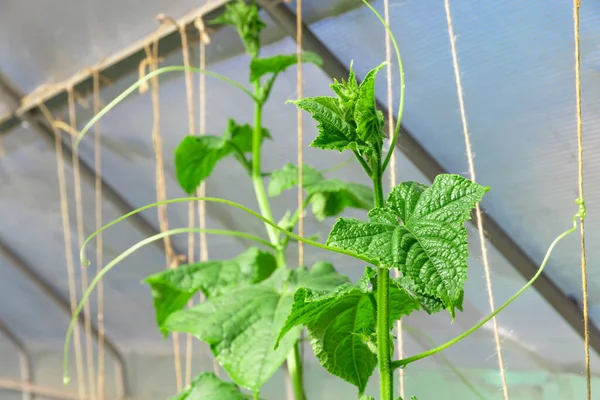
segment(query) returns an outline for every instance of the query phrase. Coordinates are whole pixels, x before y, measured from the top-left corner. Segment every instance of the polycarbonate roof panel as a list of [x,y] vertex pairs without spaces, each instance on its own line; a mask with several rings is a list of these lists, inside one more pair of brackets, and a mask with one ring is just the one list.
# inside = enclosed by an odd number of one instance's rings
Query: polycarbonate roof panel
[[[571,4],[567,2],[529,2],[509,1],[494,3],[467,1],[451,4],[466,106],[478,180],[493,188],[483,201],[484,208],[539,263],[555,236],[569,228],[573,214],[577,211],[574,201],[577,196],[574,66]],[[442,3],[399,1],[390,6],[392,28],[401,48],[406,80],[406,104],[403,123],[448,171],[464,174],[468,172],[444,9]],[[600,230],[594,228],[599,222],[600,192],[597,184],[600,159],[593,155],[600,144],[595,133],[599,128],[599,117],[594,111],[600,101],[600,96],[594,88],[599,85],[598,60],[600,45],[600,8],[588,2],[581,9],[583,107],[586,155],[586,202],[588,210],[588,244],[597,241]],[[352,60],[360,77],[385,59],[384,31],[379,21],[367,7],[313,25],[312,29],[345,64]],[[580,298],[579,241],[575,234],[560,243],[547,268],[549,274],[566,293]],[[600,276],[589,268],[591,313],[599,317]],[[380,74],[377,84],[380,99],[387,103],[384,74]],[[600,256],[600,250],[588,245],[588,265],[593,265]],[[395,70],[394,89],[396,110],[399,95],[398,74]],[[382,13],[382,1],[373,3]]]
[[163,13],[175,19],[181,18],[192,10],[200,8],[210,3],[215,4],[222,3],[222,0],[177,0],[173,1],[159,0],[147,0],[142,3],[113,0],[99,2],[90,0],[84,1],[69,0],[60,2],[31,0],[5,1],[0,16],[0,36],[9,39],[1,41],[0,48],[1,69],[22,89],[28,93],[41,85],[59,82],[70,77],[84,68],[89,67],[143,39],[158,29],[157,15]]

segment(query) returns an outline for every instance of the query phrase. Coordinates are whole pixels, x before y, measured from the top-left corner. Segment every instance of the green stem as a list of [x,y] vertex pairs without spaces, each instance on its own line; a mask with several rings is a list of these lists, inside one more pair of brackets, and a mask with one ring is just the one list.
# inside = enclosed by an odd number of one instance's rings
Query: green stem
[[247,89],[239,83],[225,76],[214,72],[193,67],[175,66],[171,66],[158,69],[149,73],[138,80],[113,100],[106,106],[87,123],[81,131],[74,145],[76,149],[84,136],[94,124],[129,95],[134,92],[137,88],[155,76],[165,73],[170,72],[190,71],[204,74],[224,81],[241,90],[253,99],[253,100],[258,101],[256,97]]
[[235,236],[253,240],[268,246],[273,247],[271,243],[252,235],[241,232],[212,229],[188,228],[178,228],[159,233],[143,240],[130,247],[113,260],[98,272],[83,295],[77,307],[74,312],[66,334],[64,347],[63,374],[63,380],[65,384],[69,384],[70,378],[68,372],[68,365],[70,341],[75,324],[78,320],[78,316],[98,283],[108,272],[124,259],[139,249],[148,244],[174,234],[189,233],[205,233],[219,235]]
[[300,355],[299,342],[296,343],[287,358],[288,373],[290,377],[295,400],[306,400],[306,398],[303,387],[303,372],[301,356]]
[[[252,142],[252,179],[254,186],[257,199],[262,216],[272,221],[273,219],[264,185],[261,170],[262,121],[262,109],[270,91],[272,83],[275,78],[273,77],[263,98],[259,101],[255,102],[254,119],[254,126]],[[287,357],[288,371],[293,388],[295,400],[305,400],[302,375],[302,361],[301,361],[297,343]],[[276,230],[269,224],[265,224],[271,243],[277,248],[276,255],[278,268],[286,268],[285,254],[280,242],[280,236]],[[254,83],[254,95],[257,99],[260,94],[260,82]]]
[[408,364],[435,354],[455,344],[461,340],[467,337],[493,318],[527,290],[542,273],[548,261],[552,251],[558,242],[573,232],[577,229],[577,219],[579,215],[578,213],[573,220],[573,227],[556,237],[548,249],[541,265],[536,274],[521,289],[498,308],[495,311],[471,328],[455,338],[441,345],[423,353],[400,360],[393,361],[391,364],[393,369],[399,368],[403,368]]
[[[402,61],[398,45],[391,29],[385,21],[384,19],[367,0],[361,0],[377,17],[384,26],[392,42],[396,55],[398,64],[400,79],[400,100],[397,113],[397,119],[393,137],[391,143],[390,148],[383,163],[382,171],[385,171],[395,148],[401,124],[405,98],[405,87],[403,67]],[[392,123],[392,121],[388,121],[388,123]]]
[[[261,215],[272,222],[273,218],[264,186],[261,170],[261,155],[262,133],[262,103],[255,102],[253,135],[252,140],[252,172],[251,176],[255,191]],[[279,246],[279,234],[269,224],[265,224],[268,235],[273,245]],[[258,93],[260,88],[259,84],[255,84],[255,93]],[[282,264],[285,265],[284,259]]]
[[[377,341],[378,363],[380,378],[380,398],[383,400],[393,400],[393,370],[391,366],[392,357],[391,352],[390,333],[391,329],[389,316],[390,310],[390,295],[389,291],[390,279],[389,270],[385,267],[379,267],[377,277]],[[374,157],[371,168],[373,172],[372,179],[374,189],[375,207],[380,208],[385,206],[383,192],[382,181],[381,146],[379,146]]]

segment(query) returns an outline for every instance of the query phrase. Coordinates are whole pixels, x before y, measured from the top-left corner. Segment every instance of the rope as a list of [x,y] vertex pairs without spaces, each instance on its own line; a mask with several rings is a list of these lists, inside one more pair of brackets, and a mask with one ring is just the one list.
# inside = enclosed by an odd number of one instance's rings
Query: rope
[[[54,125],[54,119],[51,113],[44,103],[40,103],[40,108],[52,127],[55,139],[55,148],[58,177],[61,214],[63,228],[64,248],[67,269],[68,287],[71,312],[74,315],[77,305],[77,300],[76,285],[74,273],[74,266],[72,248],[70,222],[67,192],[66,183],[61,135],[58,129]],[[86,387],[85,383],[81,341],[79,327],[75,325],[74,332],[74,350],[76,362],[77,387],[78,393],[80,398],[86,397]]]
[[[191,65],[186,28],[184,24],[178,26],[182,43],[183,62],[185,69],[185,80],[189,126],[188,131],[188,135],[195,135],[196,126],[194,112],[194,101],[193,78],[192,73],[189,69]],[[192,335],[188,333],[186,336],[185,386],[191,384],[192,378],[192,352],[193,348]],[[188,263],[194,262],[195,258],[195,239],[193,231],[188,233]],[[188,202],[188,228],[193,229],[195,226],[195,211],[193,202]],[[193,299],[189,299],[188,306],[193,306]]]
[[[456,38],[454,32],[450,9],[449,0],[444,0],[445,9],[448,27],[448,32],[450,40],[451,50],[460,111],[470,174],[472,180],[476,181],[474,162],[474,158],[472,152],[465,108],[456,47]],[[488,295],[488,301],[492,313],[495,309],[489,262],[483,227],[481,208],[477,203],[476,208],[477,227],[479,235],[484,269]],[[508,388],[507,384],[499,331],[496,316],[492,320],[494,336],[503,390],[504,400],[508,400]]]
[[[158,202],[166,200],[166,188],[162,144],[162,140],[160,132],[160,112],[158,79],[156,75],[151,78],[151,87],[153,111],[153,129],[152,134],[153,144],[156,160],[156,178],[157,200]],[[183,389],[179,336],[177,333],[173,333],[174,362],[177,387],[178,393]],[[158,68],[158,41],[154,41],[151,51],[149,44],[145,46],[146,53],[150,70],[153,71]],[[166,257],[166,261],[168,268],[176,268],[178,264],[179,260],[174,254],[169,236],[164,236],[164,241]],[[168,231],[168,218],[166,205],[159,205],[158,212],[159,225],[161,232]]]
[[[385,43],[386,55],[387,94],[388,102],[387,108],[388,110],[388,131],[389,141],[393,140],[394,134],[394,124],[392,123],[394,116],[392,107],[393,101],[393,94],[391,45],[391,41],[388,33],[386,31],[386,39]],[[403,343],[403,335],[402,318],[396,322],[396,346],[399,360],[404,358]],[[394,189],[397,181],[396,172],[396,157],[394,149],[390,149],[391,153],[389,165],[390,175],[390,190]],[[405,399],[405,373],[404,369],[399,369],[399,379],[400,397]],[[384,0],[384,17],[386,25],[390,27],[389,0]],[[400,278],[400,271],[395,269],[394,274],[396,278]]]
[[[105,387],[105,361],[104,340],[105,336],[104,313],[104,295],[103,280],[99,280],[97,287],[97,316],[98,338],[98,399],[103,400]],[[100,229],[103,225],[102,208],[102,183],[101,160],[101,137],[98,122],[94,126],[94,154],[95,176],[95,219],[96,229]],[[93,86],[93,110],[94,114],[99,114],[101,105],[100,102],[100,76],[97,69],[92,72]],[[103,265],[103,236],[100,232],[96,239],[96,275],[100,272]],[[121,383],[117,388],[122,388],[123,384]],[[122,396],[123,392],[118,395]],[[115,370],[119,369],[115,366]],[[118,377],[122,377],[119,373]]]
[[[578,152],[578,186],[580,206],[585,210],[583,201],[584,197],[583,162],[583,140],[582,117],[581,75],[580,66],[580,18],[579,14],[580,6],[580,0],[574,0],[573,12],[574,22],[574,36],[576,95],[577,138]],[[589,320],[588,297],[587,268],[585,242],[584,213],[580,214],[581,250],[581,262],[582,284],[583,307],[584,321],[584,343],[585,359],[586,377],[587,399],[591,400],[591,374],[589,342]]]
[[[73,178],[74,184],[76,215],[76,222],[78,247],[81,248],[85,239],[83,223],[83,212],[81,182],[80,167],[80,163],[78,150],[73,144],[72,149]],[[85,314],[84,319],[85,341],[86,348],[85,353],[88,372],[88,380],[90,397],[94,400],[96,391],[95,386],[94,360],[91,330],[91,319],[89,301],[84,306]],[[77,127],[74,89],[71,85],[67,90],[69,125],[70,130],[75,131]],[[81,265],[81,286],[82,294],[88,288],[88,280],[87,267]],[[78,136],[71,135],[72,145]]]
[[[202,18],[197,17],[194,24],[198,31],[199,35],[199,68],[206,71],[206,47],[211,41]],[[200,73],[199,78],[199,135],[206,135],[206,76]],[[200,261],[207,261],[209,256],[208,252],[207,237],[205,232],[199,233],[200,251]],[[206,203],[203,201],[198,201],[198,216],[200,229],[206,229]],[[206,189],[205,182],[202,182],[197,192],[197,197],[205,197],[206,193]],[[213,357],[213,372],[219,377],[219,366],[217,361]],[[205,353],[205,347],[201,346],[200,351],[200,357],[203,361]],[[202,292],[200,292],[199,299],[200,303],[204,302],[205,298]]]

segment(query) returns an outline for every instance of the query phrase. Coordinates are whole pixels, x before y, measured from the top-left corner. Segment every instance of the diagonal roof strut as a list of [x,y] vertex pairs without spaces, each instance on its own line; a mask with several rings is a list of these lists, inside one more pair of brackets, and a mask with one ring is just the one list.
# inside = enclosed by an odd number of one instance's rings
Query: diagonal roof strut
[[[536,273],[539,267],[532,259],[509,235],[493,218],[482,209],[483,226],[489,241],[513,266],[526,280],[530,280]],[[533,285],[542,296],[583,339],[584,335],[584,319],[581,309],[543,272]],[[397,147],[431,182],[437,175],[448,173],[442,166],[419,142],[416,138],[405,126],[401,126]],[[302,40],[304,49],[318,54],[323,60],[322,70],[332,78],[340,79],[349,77],[349,70],[316,36],[305,24],[302,28]],[[296,41],[296,14],[283,3],[274,3],[268,0],[255,0],[269,14],[272,19],[285,29],[290,37]],[[600,330],[593,324],[589,325],[590,346],[600,355]],[[377,99],[377,107],[387,115],[386,107]],[[475,225],[477,219],[473,218],[469,221]]]

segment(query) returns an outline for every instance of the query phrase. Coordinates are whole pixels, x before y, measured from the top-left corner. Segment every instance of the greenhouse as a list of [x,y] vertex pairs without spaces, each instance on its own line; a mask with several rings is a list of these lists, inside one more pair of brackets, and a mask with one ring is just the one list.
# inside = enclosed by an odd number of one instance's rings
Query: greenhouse
[[353,0],[220,0],[72,1],[7,0],[0,4],[0,171],[0,400],[151,400],[347,400],[559,400],[600,399],[600,277],[594,262],[600,257],[600,155],[600,5],[597,1]]

